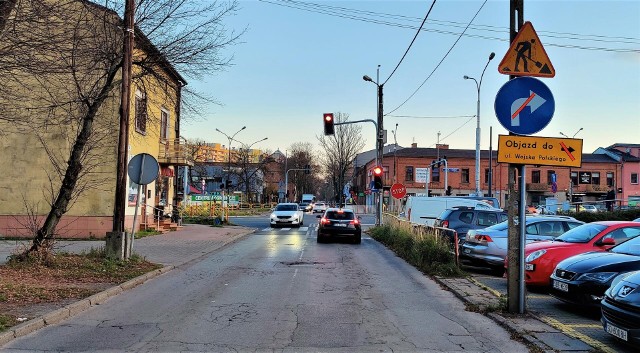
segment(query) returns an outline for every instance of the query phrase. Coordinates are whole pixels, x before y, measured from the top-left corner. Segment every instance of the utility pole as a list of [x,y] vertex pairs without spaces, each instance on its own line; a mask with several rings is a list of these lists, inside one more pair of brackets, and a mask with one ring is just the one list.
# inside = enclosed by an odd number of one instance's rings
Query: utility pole
[[[124,18],[124,34],[122,75],[121,98],[120,113],[119,136],[117,152],[117,161],[116,182],[113,219],[112,232],[107,234],[107,241],[111,240],[113,245],[114,240],[119,239],[124,240],[124,243],[120,242],[121,245],[116,247],[124,246],[124,253],[121,257],[128,258],[128,253],[126,250],[129,246],[130,240],[126,240],[125,227],[125,216],[127,197],[127,154],[128,148],[130,105],[130,94],[132,63],[132,58],[134,39],[134,24],[135,0],[126,0]],[[120,249],[115,251],[122,253]],[[107,246],[108,253],[110,246]]]
[[[512,313],[524,313],[525,309],[524,290],[524,266],[522,265],[524,254],[525,233],[524,229],[526,225],[524,212],[526,196],[525,171],[524,165],[519,166],[510,164],[508,168],[508,184],[509,196],[507,204],[508,212],[508,269],[507,273],[508,285],[508,311]],[[524,0],[510,0],[510,42],[514,41],[518,31],[523,26],[523,4]],[[520,181],[519,190],[520,194],[518,208],[516,208],[516,169],[518,172]],[[519,223],[516,225],[516,217],[518,217]],[[510,76],[510,80],[516,77]]]

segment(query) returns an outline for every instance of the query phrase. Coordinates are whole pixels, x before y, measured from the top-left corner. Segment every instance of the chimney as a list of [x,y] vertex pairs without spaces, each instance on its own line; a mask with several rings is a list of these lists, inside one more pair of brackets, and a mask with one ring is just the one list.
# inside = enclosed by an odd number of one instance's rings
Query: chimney
[[416,144],[415,142],[411,144],[411,148],[417,148],[417,142]]

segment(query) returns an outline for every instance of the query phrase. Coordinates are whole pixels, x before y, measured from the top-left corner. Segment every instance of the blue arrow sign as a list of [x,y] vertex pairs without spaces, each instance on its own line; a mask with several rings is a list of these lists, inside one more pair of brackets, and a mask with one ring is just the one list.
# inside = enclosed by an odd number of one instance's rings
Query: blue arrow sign
[[540,80],[530,77],[518,77],[505,83],[497,93],[494,106],[497,118],[503,127],[514,134],[523,135],[530,135],[538,132],[547,126],[553,116],[555,108],[555,103],[553,95],[547,86]]

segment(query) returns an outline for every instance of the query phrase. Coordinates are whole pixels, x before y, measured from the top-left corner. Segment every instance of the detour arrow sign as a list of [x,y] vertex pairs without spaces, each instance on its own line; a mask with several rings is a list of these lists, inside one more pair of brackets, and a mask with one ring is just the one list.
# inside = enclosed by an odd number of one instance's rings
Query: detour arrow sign
[[581,167],[582,161],[582,139],[576,139],[540,137],[509,135],[499,135],[498,148],[498,163],[509,163],[514,164],[537,165],[575,167]]
[[406,189],[404,185],[400,183],[397,183],[393,184],[390,190],[392,197],[399,199],[403,198],[406,194]]

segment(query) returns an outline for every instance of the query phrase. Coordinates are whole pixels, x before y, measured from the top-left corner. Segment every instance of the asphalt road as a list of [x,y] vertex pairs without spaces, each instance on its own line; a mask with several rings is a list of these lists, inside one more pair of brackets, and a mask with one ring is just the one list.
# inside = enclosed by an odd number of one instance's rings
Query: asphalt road
[[53,325],[11,342],[2,348],[2,352],[63,351],[171,352],[180,351],[235,352],[239,351],[300,352],[453,352],[458,351],[491,352],[528,352],[527,347],[511,339],[507,332],[485,316],[467,311],[458,299],[369,237],[363,236],[362,244],[356,245],[340,243],[318,244],[315,240],[315,225],[306,222],[305,227],[261,230],[216,251],[198,261],[189,263],[57,325]]

